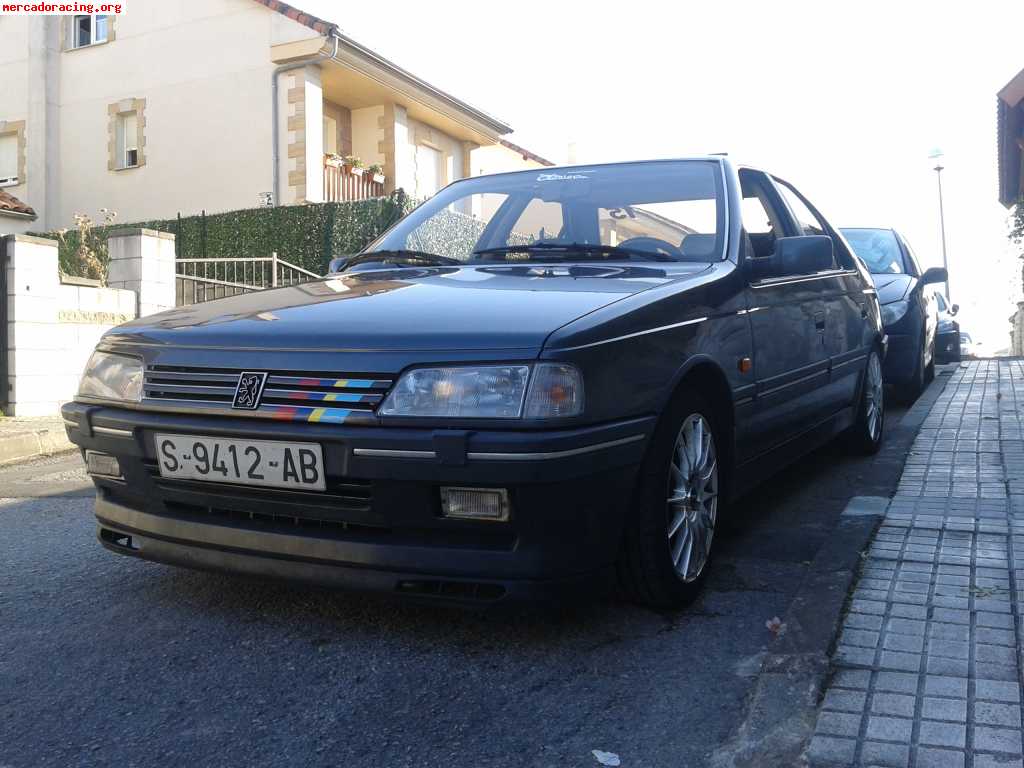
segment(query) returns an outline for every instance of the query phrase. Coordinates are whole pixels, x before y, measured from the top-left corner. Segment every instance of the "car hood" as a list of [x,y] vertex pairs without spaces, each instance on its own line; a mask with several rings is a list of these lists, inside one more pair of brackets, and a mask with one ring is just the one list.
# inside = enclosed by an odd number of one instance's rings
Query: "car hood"
[[916,278],[905,274],[871,274],[875,286],[880,304],[886,304],[904,299],[913,288]]
[[103,339],[108,344],[126,343],[184,347],[296,350],[471,350],[494,349],[540,350],[549,333],[578,318],[628,296],[671,281],[691,279],[711,265],[678,263],[650,265],[532,264],[426,268],[398,268],[352,273],[282,288],[246,294],[183,307],[136,320],[111,330]]

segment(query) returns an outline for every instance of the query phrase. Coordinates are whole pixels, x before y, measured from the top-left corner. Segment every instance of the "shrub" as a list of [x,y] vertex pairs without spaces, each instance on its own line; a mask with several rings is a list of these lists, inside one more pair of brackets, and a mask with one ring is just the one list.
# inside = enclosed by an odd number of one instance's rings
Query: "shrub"
[[219,258],[267,256],[276,251],[280,258],[319,274],[325,274],[330,258],[359,251],[413,207],[412,201],[401,189],[389,196],[348,203],[326,203],[257,208],[114,225],[109,217],[103,226],[94,226],[90,219],[85,230],[79,222],[75,230],[33,234],[58,240],[60,269],[68,275],[92,276],[96,268],[90,253],[102,266],[103,275],[108,259],[106,241],[110,230],[122,228],[145,228],[174,233],[176,237],[176,253],[179,258]]

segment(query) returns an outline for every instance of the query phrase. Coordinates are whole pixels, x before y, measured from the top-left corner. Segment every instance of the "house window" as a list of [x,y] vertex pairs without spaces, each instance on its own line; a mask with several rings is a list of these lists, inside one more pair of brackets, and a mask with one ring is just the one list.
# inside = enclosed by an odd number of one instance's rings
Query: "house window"
[[118,115],[117,126],[117,160],[119,169],[133,168],[139,166],[138,117],[134,111]]
[[68,29],[67,49],[75,49],[107,42],[110,38],[110,25],[111,17],[107,15],[97,14],[72,15]]
[[11,186],[19,183],[18,164],[18,135],[14,133],[0,135],[0,186]]
[[136,168],[145,165],[145,124],[145,99],[126,99],[108,106],[109,119],[108,140],[109,153],[108,170],[122,170]]

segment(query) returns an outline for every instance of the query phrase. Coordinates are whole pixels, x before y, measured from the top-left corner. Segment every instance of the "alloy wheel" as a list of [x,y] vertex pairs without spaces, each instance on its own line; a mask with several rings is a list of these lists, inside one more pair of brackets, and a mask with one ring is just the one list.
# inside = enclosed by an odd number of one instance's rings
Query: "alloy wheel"
[[700,413],[694,413],[684,419],[673,448],[669,474],[667,509],[669,550],[676,573],[685,582],[695,581],[701,574],[708,560],[717,519],[719,470],[715,442],[709,422]]
[[870,438],[873,442],[878,439],[881,429],[884,404],[884,393],[881,366],[877,354],[872,353],[869,358],[864,389],[865,403],[865,411],[867,418],[867,425]]

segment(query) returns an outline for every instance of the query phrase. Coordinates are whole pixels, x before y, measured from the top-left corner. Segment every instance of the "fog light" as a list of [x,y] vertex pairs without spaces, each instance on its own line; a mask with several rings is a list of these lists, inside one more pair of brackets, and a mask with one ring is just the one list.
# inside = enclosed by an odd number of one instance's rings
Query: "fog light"
[[115,456],[91,450],[86,450],[86,464],[88,474],[95,476],[115,478],[122,479],[121,471],[118,460]]
[[511,512],[507,489],[490,489],[459,487],[442,487],[440,491],[441,495],[443,517],[453,518],[496,521],[507,521]]

